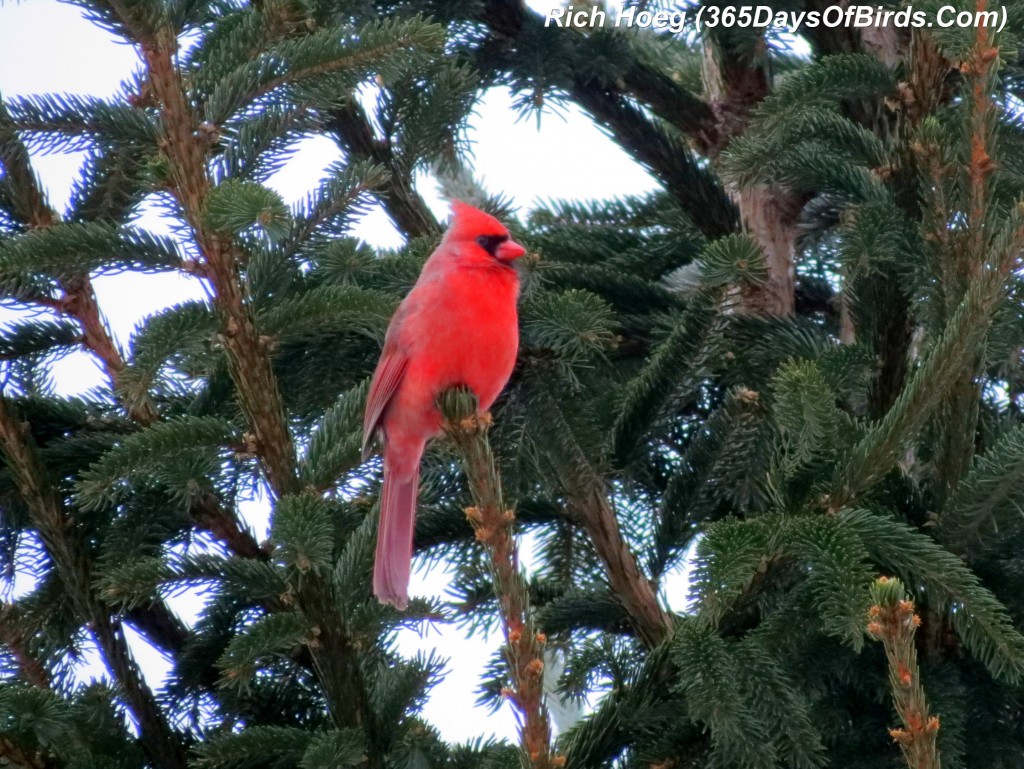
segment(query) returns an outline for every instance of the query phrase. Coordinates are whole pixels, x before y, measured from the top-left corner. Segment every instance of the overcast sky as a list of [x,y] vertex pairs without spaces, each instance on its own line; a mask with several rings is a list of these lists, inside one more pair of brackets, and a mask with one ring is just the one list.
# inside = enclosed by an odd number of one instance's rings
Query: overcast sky
[[[578,111],[571,110],[518,121],[508,93],[498,88],[486,94],[471,121],[472,161],[476,176],[490,192],[502,192],[520,206],[520,217],[540,202],[556,199],[605,198],[647,192],[657,187],[652,178]],[[134,49],[83,19],[79,7],[47,0],[29,0],[16,5],[0,1],[0,94],[6,97],[49,92],[110,96],[140,63]],[[499,643],[498,637],[465,639],[458,630],[434,625],[421,638],[408,631],[400,639],[405,653],[434,648],[452,660],[445,681],[433,690],[424,714],[450,740],[462,741],[492,732],[515,740],[515,725],[508,705],[494,715],[465,716],[475,701],[479,673]],[[103,311],[122,346],[128,342],[133,328],[147,315],[178,302],[204,295],[196,281],[183,275],[130,275],[97,278],[96,288]],[[321,137],[304,141],[300,152],[269,182],[291,203],[317,187],[325,167],[341,156],[332,141]],[[82,155],[52,154],[32,158],[55,207],[64,209]],[[94,361],[83,353],[70,356],[54,368],[55,383],[59,392],[72,393],[102,385],[103,378]],[[353,233],[376,246],[399,246],[401,238],[380,209],[359,222]],[[133,646],[150,678],[160,680],[168,664],[137,639]],[[413,579],[412,594],[443,593],[445,576],[416,574]],[[266,537],[267,508],[257,500],[245,506],[245,514],[260,539]],[[446,217],[445,204],[431,180],[425,178],[419,188],[439,216]],[[684,584],[674,579],[671,589],[676,607],[683,605]],[[175,606],[186,616],[195,614],[195,601],[176,601]],[[142,218],[142,225],[158,230],[164,225],[151,214]]]

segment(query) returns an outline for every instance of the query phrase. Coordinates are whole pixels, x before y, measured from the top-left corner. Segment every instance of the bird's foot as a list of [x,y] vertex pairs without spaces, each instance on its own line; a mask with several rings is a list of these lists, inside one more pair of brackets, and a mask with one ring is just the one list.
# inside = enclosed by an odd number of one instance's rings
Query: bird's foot
[[483,411],[464,418],[459,421],[457,426],[460,431],[467,434],[473,434],[479,432],[484,432],[490,428],[493,423],[493,419],[489,411]]

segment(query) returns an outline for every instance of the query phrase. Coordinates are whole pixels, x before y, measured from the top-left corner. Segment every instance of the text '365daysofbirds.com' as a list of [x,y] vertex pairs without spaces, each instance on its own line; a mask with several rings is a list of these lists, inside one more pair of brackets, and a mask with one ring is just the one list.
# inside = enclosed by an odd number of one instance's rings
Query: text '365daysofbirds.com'
[[776,29],[795,33],[805,28],[870,27],[891,27],[904,29],[943,28],[986,28],[1001,31],[1007,23],[1006,6],[991,10],[963,10],[951,5],[943,5],[932,13],[911,6],[898,10],[877,5],[837,5],[814,11],[781,11],[767,5],[719,6],[706,5],[690,9],[652,10],[629,6],[606,10],[595,5],[555,7],[548,9],[545,18],[545,27],[588,29],[611,28],[637,28],[679,34],[690,25],[699,31],[705,28],[724,27]]

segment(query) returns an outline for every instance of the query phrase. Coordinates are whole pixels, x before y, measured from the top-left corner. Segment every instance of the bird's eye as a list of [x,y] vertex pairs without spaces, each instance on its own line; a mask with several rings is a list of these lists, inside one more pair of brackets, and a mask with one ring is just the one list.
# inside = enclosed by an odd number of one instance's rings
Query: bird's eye
[[483,235],[476,238],[477,244],[493,257],[496,257],[496,251],[499,244],[509,239],[507,235]]

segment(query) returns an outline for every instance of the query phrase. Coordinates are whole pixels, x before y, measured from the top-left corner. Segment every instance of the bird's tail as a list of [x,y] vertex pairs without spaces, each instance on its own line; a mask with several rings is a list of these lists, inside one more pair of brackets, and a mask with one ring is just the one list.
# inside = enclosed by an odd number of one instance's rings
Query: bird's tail
[[404,610],[408,602],[408,588],[411,566],[414,527],[419,481],[419,466],[422,445],[414,458],[406,455],[395,447],[388,447],[385,451],[385,462],[373,581],[374,592],[380,601]]

